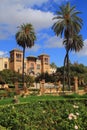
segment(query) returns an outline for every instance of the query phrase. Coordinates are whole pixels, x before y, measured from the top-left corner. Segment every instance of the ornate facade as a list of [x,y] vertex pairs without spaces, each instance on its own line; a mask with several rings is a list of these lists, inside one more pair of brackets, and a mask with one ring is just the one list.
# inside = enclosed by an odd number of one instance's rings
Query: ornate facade
[[[26,57],[24,61],[24,70],[25,74],[29,75],[33,75],[37,76],[38,74],[47,72],[50,73],[50,59],[49,55],[45,54],[42,54],[37,57],[31,56]],[[23,52],[21,50],[15,49],[11,51],[10,52],[10,58],[2,58],[0,59],[0,70],[6,69],[10,69],[20,73],[22,73],[22,69],[23,57]],[[3,60],[1,59],[4,59],[4,62],[3,63],[2,62]],[[3,64],[4,67],[1,66],[1,63],[2,65]]]

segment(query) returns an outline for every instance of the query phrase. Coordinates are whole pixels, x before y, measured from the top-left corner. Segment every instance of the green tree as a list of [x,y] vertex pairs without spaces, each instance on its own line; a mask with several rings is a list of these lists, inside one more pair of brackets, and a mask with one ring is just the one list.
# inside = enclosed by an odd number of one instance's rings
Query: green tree
[[25,52],[25,48],[32,48],[30,47],[34,46],[34,41],[35,43],[36,37],[35,32],[33,27],[32,24],[24,24],[18,27],[19,29],[17,33],[16,34],[16,38],[17,44],[23,48],[23,64],[22,75],[23,77],[22,78],[24,84],[24,62]]
[[[70,89],[70,63],[69,63],[69,51],[75,51],[75,52],[79,52],[82,48],[83,47],[83,39],[82,39],[82,36],[78,34],[78,35],[77,34],[73,34],[72,39],[71,41],[69,41],[69,44],[67,44],[67,39],[64,40],[63,43],[65,47],[66,50],[66,55],[65,54],[64,71],[65,71],[65,65],[67,65],[67,72],[69,72],[67,73],[67,78],[68,78],[68,85],[69,85],[69,89]],[[64,74],[64,79],[65,79],[65,74]],[[65,73],[65,72],[64,73]]]
[[[78,37],[79,38],[81,36],[78,36],[79,31],[80,32],[82,25],[82,20],[79,16],[78,18],[78,14],[80,14],[80,12],[75,9],[77,7],[73,6],[71,8],[70,3],[68,3],[65,5],[60,6],[60,10],[56,12],[58,13],[55,13],[58,15],[52,19],[56,19],[57,21],[53,24],[52,28],[57,36],[62,35],[60,36],[64,38],[64,42],[66,51],[66,54],[64,60],[64,72],[65,70],[65,66],[67,63],[67,67],[68,71],[67,70],[68,78],[68,87],[70,88],[69,73],[69,53],[70,49],[73,50],[73,48],[76,43],[74,39],[76,39],[72,36]],[[64,91],[65,79],[65,71],[64,73],[63,85],[63,89]],[[72,47],[71,45],[72,42]],[[73,44],[74,42],[74,46]]]
[[13,71],[9,69],[5,69],[1,71],[0,72],[1,81],[3,81],[2,84],[4,82],[8,84],[13,84],[18,80],[20,83],[19,79],[20,81],[22,76],[20,76],[22,75],[17,72]]
[[56,64],[53,62],[49,65],[53,68],[57,68]]

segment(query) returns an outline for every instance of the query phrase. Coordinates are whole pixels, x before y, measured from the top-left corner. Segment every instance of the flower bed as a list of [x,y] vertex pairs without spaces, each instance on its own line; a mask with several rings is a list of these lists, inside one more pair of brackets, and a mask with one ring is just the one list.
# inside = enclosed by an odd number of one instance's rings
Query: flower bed
[[33,101],[28,103],[24,103],[12,105],[1,106],[0,109],[0,125],[7,128],[7,130],[78,130],[87,130],[87,100],[54,100],[50,101],[44,100],[46,101]]

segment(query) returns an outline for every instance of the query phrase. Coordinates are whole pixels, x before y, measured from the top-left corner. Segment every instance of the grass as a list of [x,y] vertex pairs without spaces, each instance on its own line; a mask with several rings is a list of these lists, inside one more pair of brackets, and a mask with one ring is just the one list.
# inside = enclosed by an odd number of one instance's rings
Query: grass
[[[87,94],[80,96],[82,95],[73,94],[72,95],[68,95],[56,96],[49,95],[37,96],[28,96],[24,97],[18,96],[17,97],[19,101],[19,103],[23,103],[35,101],[46,101],[50,100],[48,101],[55,100],[80,100],[87,99]],[[13,104],[13,98],[12,97],[10,98],[2,98],[0,101],[0,105],[4,105]]]

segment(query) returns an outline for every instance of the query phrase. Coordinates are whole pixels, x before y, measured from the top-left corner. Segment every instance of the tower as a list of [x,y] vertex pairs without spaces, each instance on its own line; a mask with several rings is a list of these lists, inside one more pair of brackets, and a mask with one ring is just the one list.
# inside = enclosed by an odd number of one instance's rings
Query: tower
[[43,73],[48,72],[49,74],[50,70],[50,59],[49,55],[45,54],[42,54],[38,56],[41,61],[41,73]]
[[23,56],[23,52],[21,50],[15,49],[11,51],[10,52],[10,64],[9,65],[11,70],[21,73],[22,73],[22,68]]

